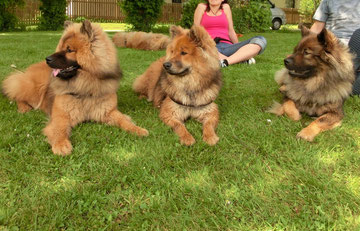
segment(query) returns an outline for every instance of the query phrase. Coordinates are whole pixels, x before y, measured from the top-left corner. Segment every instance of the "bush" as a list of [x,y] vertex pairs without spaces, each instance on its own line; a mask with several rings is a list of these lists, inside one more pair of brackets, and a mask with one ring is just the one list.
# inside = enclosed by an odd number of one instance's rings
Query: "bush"
[[76,23],[81,23],[87,19],[84,17],[77,17],[77,18],[72,21]]
[[312,17],[320,3],[320,0],[302,0],[301,2],[300,0],[299,12],[303,23],[311,23],[312,21]]
[[24,5],[24,1],[22,0],[1,0],[0,3],[0,31],[5,31],[14,30],[17,22],[18,21],[16,16],[13,14],[15,7]]
[[171,24],[157,24],[152,28],[152,32],[155,33],[157,33],[168,34],[170,29]]
[[38,29],[41,30],[58,30],[63,28],[64,21],[66,20],[66,0],[41,0],[42,4],[42,6],[40,6],[41,15],[40,22]]
[[119,2],[120,6],[125,12],[126,16],[125,21],[133,26],[133,30],[149,32],[157,21],[161,14],[161,10],[164,0],[135,0],[137,1],[131,0],[124,0]]
[[194,17],[194,13],[196,8],[199,3],[204,3],[207,1],[201,0],[188,0],[188,1],[184,3],[183,7],[182,18],[181,16],[180,26],[182,26],[184,28],[189,28],[193,25]]
[[234,28],[237,33],[256,32],[262,32],[269,29],[271,25],[271,16],[270,5],[265,2],[265,3],[258,1],[249,1],[249,4],[239,5],[237,4],[232,6],[232,14],[233,18]]

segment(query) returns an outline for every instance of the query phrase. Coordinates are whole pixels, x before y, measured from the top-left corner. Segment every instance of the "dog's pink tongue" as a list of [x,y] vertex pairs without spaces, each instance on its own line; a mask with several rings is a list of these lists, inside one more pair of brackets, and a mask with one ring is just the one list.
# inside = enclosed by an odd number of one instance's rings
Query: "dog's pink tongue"
[[54,77],[56,77],[60,71],[60,69],[53,69],[53,72],[52,73]]

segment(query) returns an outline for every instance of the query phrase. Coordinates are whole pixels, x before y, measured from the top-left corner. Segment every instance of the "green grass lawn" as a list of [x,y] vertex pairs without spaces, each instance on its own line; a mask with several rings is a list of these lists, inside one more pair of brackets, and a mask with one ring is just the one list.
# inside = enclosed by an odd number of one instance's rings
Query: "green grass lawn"
[[[182,146],[174,132],[160,121],[157,110],[145,100],[139,100],[131,88],[132,81],[145,70],[152,62],[164,55],[165,51],[140,51],[129,49],[118,49],[118,57],[124,74],[118,94],[118,108],[124,113],[130,115],[137,125],[149,129],[149,137],[139,138],[114,127],[95,123],[84,123],[74,128],[71,137],[74,149],[70,156],[62,157],[53,155],[42,131],[47,122],[46,116],[40,111],[34,111],[24,114],[17,113],[16,104],[0,95],[0,132],[0,230],[360,230],[360,99],[356,97],[350,98],[345,105],[346,116],[341,127],[322,133],[311,143],[295,139],[296,133],[313,120],[307,116],[295,123],[286,117],[277,117],[264,111],[275,101],[282,98],[272,75],[283,66],[283,58],[292,51],[300,37],[300,32],[285,31],[262,32],[269,42],[265,52],[256,59],[257,65],[235,65],[222,69],[224,84],[217,101],[221,116],[217,132],[221,140],[213,148],[202,142],[202,125],[192,120],[185,124],[198,142],[190,147]],[[57,32],[0,33],[0,81],[13,70],[9,66],[14,63],[19,69],[24,69],[31,64],[42,60],[54,51],[61,33]],[[242,39],[255,35],[247,34]]]

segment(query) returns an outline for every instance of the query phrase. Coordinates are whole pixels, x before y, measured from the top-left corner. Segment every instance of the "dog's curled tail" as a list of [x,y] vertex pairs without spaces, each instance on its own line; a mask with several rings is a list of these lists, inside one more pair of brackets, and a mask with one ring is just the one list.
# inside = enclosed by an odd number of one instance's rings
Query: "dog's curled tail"
[[283,115],[284,114],[284,110],[282,105],[279,103],[275,101],[274,101],[272,106],[267,110],[266,111],[266,112],[275,114],[279,116]]
[[17,72],[12,74],[5,79],[2,84],[2,93],[6,96],[11,100],[19,100],[23,99],[26,94],[23,90],[28,88],[26,87],[31,87],[32,83],[26,78],[24,73]]
[[2,82],[2,93],[10,99],[17,102],[19,111],[25,112],[25,109],[20,109],[21,105],[27,105],[26,107],[34,108],[35,109],[42,108],[46,102],[45,98],[47,94],[49,82],[50,70],[44,62],[30,66],[24,73],[20,72],[17,72],[10,75]]

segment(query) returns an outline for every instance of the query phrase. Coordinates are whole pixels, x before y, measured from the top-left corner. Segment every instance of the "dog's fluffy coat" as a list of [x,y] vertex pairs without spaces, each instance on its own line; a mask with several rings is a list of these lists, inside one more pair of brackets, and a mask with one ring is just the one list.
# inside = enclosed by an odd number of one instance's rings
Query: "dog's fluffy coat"
[[298,133],[297,137],[312,142],[316,135],[323,131],[328,130],[340,125],[344,115],[343,110],[343,105],[345,100],[350,94],[352,90],[352,84],[354,80],[354,73],[352,61],[352,56],[349,52],[347,47],[340,42],[333,33],[325,29],[318,35],[310,31],[305,27],[301,27],[302,39],[295,48],[293,54],[284,60],[285,64],[285,68],[276,73],[275,80],[280,86],[280,90],[284,95],[284,100],[283,104],[275,103],[269,111],[278,115],[286,114],[290,118],[294,120],[301,120],[301,113],[305,113],[309,115],[319,117]]
[[169,36],[162,34],[148,32],[150,33],[148,33],[140,31],[138,32],[120,32],[116,33],[113,37],[113,41],[117,47],[124,47],[142,50],[164,50],[170,42],[170,40]]
[[3,92],[12,100],[16,100],[19,112],[25,112],[33,108],[43,110],[50,116],[50,120],[44,130],[52,149],[55,154],[64,155],[71,153],[72,147],[69,138],[72,127],[81,122],[91,120],[114,125],[141,136],[147,135],[148,131],[133,124],[130,118],[117,110],[117,92],[121,72],[118,62],[116,49],[112,42],[99,26],[85,21],[81,24],[74,24],[66,21],[65,29],[54,54],[48,57],[47,62],[40,62],[29,67],[25,72],[13,74],[6,78],[3,83]]
[[204,28],[200,26],[194,26],[189,30],[182,29],[181,27],[171,26],[170,31],[172,39],[166,50],[166,55],[150,65],[146,72],[137,78],[133,84],[134,91],[152,101],[155,106],[160,108],[160,117],[164,123],[171,127],[180,138],[180,142],[185,145],[191,145],[196,142],[193,137],[187,130],[183,122],[190,117],[195,118],[203,124],[203,140],[212,146],[217,143],[219,139],[215,132],[219,118],[218,106],[213,102],[218,97],[222,82],[217,50],[214,42]]

